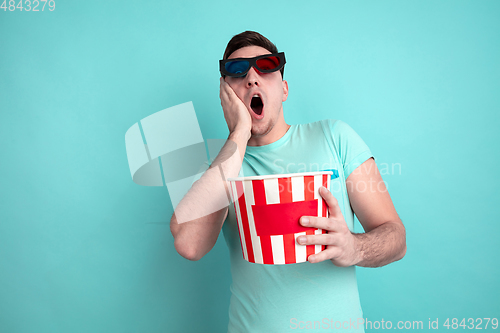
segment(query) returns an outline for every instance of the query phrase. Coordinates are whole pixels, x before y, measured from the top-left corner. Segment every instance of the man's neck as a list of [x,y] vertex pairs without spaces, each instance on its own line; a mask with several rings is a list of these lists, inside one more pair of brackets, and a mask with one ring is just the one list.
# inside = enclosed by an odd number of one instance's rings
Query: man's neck
[[275,125],[270,132],[263,136],[255,137],[257,136],[252,136],[249,140],[247,144],[249,146],[262,146],[270,144],[277,141],[283,137],[289,129],[292,126],[285,123],[284,119],[280,119]]

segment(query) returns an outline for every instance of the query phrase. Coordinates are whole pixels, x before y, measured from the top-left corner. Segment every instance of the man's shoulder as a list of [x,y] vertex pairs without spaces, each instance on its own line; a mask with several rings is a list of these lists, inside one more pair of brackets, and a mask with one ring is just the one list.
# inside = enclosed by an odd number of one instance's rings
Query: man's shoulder
[[343,122],[337,119],[324,119],[320,120],[314,121],[313,122],[297,124],[295,128],[292,133],[292,136],[299,138],[303,141],[313,141],[317,139],[324,140],[325,138],[330,142],[334,141],[334,137],[336,136],[336,132],[342,131],[342,124],[340,128],[338,126]]
[[332,130],[336,127],[339,126],[343,126],[347,125],[346,123],[341,120],[337,119],[333,119],[329,118],[331,119],[325,119],[307,123],[300,124],[297,126],[313,128],[322,127]]
[[343,121],[339,119],[327,118],[328,119],[324,119],[301,124],[302,125],[320,124],[323,123],[329,123],[333,124],[337,122],[343,122]]
[[297,135],[301,135],[307,137],[315,137],[321,133],[331,142],[335,145],[335,144],[346,140],[356,134],[355,133],[354,130],[345,122],[339,119],[322,119],[324,120],[313,121],[315,122],[306,123],[298,125],[299,130]]

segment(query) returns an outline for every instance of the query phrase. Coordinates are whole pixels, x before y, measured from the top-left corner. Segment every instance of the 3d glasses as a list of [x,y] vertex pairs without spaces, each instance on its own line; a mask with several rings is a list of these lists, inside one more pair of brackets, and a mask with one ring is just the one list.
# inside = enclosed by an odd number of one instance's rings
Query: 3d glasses
[[261,73],[269,73],[281,70],[286,62],[284,52],[279,53],[269,54],[259,56],[252,58],[239,58],[220,60],[220,71],[222,76],[239,77],[245,76],[252,66]]

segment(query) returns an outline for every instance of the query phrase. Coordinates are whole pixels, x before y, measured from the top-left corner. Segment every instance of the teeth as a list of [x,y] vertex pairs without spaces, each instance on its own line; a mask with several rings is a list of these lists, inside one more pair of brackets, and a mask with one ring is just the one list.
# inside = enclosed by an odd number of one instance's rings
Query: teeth
[[261,97],[257,94],[256,94],[252,96],[252,98],[255,97]]

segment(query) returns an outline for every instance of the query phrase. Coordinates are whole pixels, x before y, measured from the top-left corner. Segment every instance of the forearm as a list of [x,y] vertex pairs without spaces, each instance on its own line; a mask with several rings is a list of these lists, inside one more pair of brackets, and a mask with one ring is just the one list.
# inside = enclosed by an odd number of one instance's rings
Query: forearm
[[387,222],[368,232],[359,234],[353,234],[356,241],[356,248],[359,258],[359,260],[356,265],[364,267],[380,267],[401,259],[403,258],[406,252],[406,233],[403,224],[399,221],[395,222]]
[[174,237],[174,243],[177,250],[182,256],[192,260],[197,260],[207,253],[214,245],[220,232],[227,209],[230,202],[227,179],[238,175],[246,148],[247,136],[232,132],[219,154],[210,167],[192,187],[176,207],[170,223],[171,232]]

